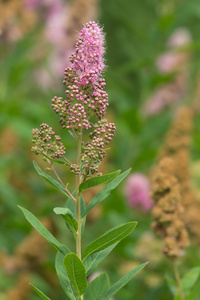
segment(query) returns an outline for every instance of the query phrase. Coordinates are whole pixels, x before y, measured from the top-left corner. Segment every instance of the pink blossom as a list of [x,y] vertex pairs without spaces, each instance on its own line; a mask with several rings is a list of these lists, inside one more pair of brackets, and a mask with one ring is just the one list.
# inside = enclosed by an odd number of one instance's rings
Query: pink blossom
[[147,100],[144,106],[143,111],[145,115],[150,115],[157,114],[162,111],[165,107],[178,104],[178,102],[186,96],[188,91],[188,65],[190,58],[190,54],[186,47],[191,41],[191,36],[188,30],[183,28],[179,28],[172,34],[167,42],[168,50],[157,57],[156,64],[158,69],[161,74],[167,74],[174,73],[174,77],[172,81],[169,82],[164,85],[158,87],[152,95]]
[[174,105],[178,103],[186,93],[187,84],[183,85],[183,81],[186,79],[182,76],[178,76],[175,81],[168,84],[162,86],[158,89],[156,90],[152,96],[150,96],[143,109],[144,114],[148,115],[152,115],[159,114],[163,109],[163,108],[174,104]]
[[72,63],[72,69],[80,75],[82,79],[82,83],[85,84],[88,78],[92,80],[94,84],[101,74],[105,66],[103,58],[103,55],[105,51],[104,44],[104,35],[102,29],[99,25],[94,22],[90,21],[90,22],[86,23],[79,35],[79,39],[75,47],[75,51],[72,55],[70,59]]
[[159,56],[156,62],[157,67],[161,73],[167,74],[171,72],[173,72],[179,70],[182,66],[188,59],[188,54],[181,50],[181,47],[183,47],[191,43],[191,37],[190,32],[186,29],[182,28],[178,28],[180,29],[175,30],[173,34],[170,37],[167,43],[169,50]]
[[167,44],[171,47],[182,47],[191,43],[191,33],[185,28],[177,28],[170,37]]
[[36,10],[39,5],[40,1],[38,0],[24,0],[25,7],[26,7],[31,10]]
[[125,192],[127,199],[128,205],[131,207],[138,207],[144,212],[145,212],[151,209],[154,203],[150,197],[150,187],[148,179],[142,174],[138,173],[137,173],[130,175],[126,183]]

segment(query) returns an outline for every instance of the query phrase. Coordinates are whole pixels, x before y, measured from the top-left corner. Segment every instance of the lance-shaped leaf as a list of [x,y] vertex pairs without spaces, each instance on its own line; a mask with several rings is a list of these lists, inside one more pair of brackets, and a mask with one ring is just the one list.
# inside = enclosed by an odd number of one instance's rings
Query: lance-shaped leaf
[[95,206],[101,202],[110,194],[111,190],[112,190],[117,187],[122,180],[129,174],[131,169],[128,169],[128,170],[124,172],[117,177],[115,178],[103,188],[100,192],[96,194],[94,198],[91,200],[86,208],[84,216],[85,215],[87,215]]
[[93,177],[81,183],[79,187],[79,191],[80,193],[83,192],[83,191],[93,187],[96,186],[103,184],[107,182],[109,182],[115,178],[120,174],[121,170],[117,170],[117,171],[107,174],[100,176]]
[[77,232],[78,228],[78,224],[73,214],[70,209],[63,207],[57,207],[53,209],[55,210],[54,211],[57,215],[61,215],[63,218],[72,229],[76,232]]
[[25,217],[29,222],[44,238],[53,246],[58,250],[65,255],[66,254],[71,252],[68,248],[60,243],[44,226],[33,214],[26,209],[20,206],[18,206],[22,211]]
[[40,167],[37,165],[35,161],[33,161],[33,164],[36,170],[41,177],[50,184],[57,190],[63,193],[65,196],[70,197],[70,196],[64,187],[57,181],[50,176],[46,174],[46,173],[42,171]]
[[61,252],[57,252],[55,264],[56,272],[57,274],[62,287],[67,296],[72,300],[76,300],[77,298],[77,294],[71,283],[66,272],[66,270],[63,263],[64,257]]
[[32,284],[30,284],[38,295],[39,295],[41,299],[46,300],[52,300],[50,298],[45,295],[45,294]]
[[84,260],[84,264],[86,269],[86,272],[87,276],[92,272],[105,257],[113,250],[118,243],[118,242],[114,244],[105,249],[98,252],[96,252],[89,256]]
[[83,298],[85,300],[101,300],[102,296],[107,292],[110,286],[108,275],[106,273],[102,273],[91,282],[88,286],[84,293]]
[[183,291],[187,291],[191,289],[194,286],[198,279],[200,274],[200,267],[195,267],[193,268],[182,278],[181,282],[181,286],[183,290]]
[[187,295],[187,300],[195,300],[199,299],[200,291],[200,282],[199,282],[195,284],[191,290],[188,296]]
[[131,233],[136,226],[137,224],[137,222],[129,222],[119,226],[115,227],[114,229],[110,230],[94,241],[86,247],[82,254],[82,259],[84,260],[89,256],[94,253],[102,250],[106,248],[123,239]]
[[125,285],[142,269],[144,268],[147,263],[145,263],[137,267],[125,275],[110,288],[101,299],[102,300],[108,300],[114,295]]
[[166,277],[167,283],[171,292],[173,295],[174,296],[176,296],[178,293],[177,283],[171,276],[167,275]]
[[69,253],[71,254],[67,254],[64,258],[64,265],[68,276],[71,282],[78,294],[78,295],[82,295],[85,290],[87,287],[86,270],[82,262],[79,258],[75,253]]

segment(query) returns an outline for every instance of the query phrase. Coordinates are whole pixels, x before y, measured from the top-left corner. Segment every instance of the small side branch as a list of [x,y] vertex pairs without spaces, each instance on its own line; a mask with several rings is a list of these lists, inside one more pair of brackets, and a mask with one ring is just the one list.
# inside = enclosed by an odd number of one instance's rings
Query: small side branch
[[49,159],[47,159],[47,161],[49,164],[53,172],[58,180],[65,190],[69,195],[72,200],[76,203],[76,200],[70,192],[66,187],[61,179],[54,168],[53,165]]

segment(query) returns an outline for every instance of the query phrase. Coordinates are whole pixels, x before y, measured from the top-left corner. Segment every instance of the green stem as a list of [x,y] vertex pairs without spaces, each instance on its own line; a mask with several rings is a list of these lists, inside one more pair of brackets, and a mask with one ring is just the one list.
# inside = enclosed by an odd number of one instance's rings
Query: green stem
[[[82,224],[81,215],[81,195],[79,192],[79,186],[81,182],[81,176],[80,172],[77,176],[76,181],[76,216],[78,224],[78,228],[76,240],[76,252],[77,256],[81,259],[81,222]],[[77,164],[81,169],[81,153],[82,135],[82,130],[80,129],[79,133],[78,131],[77,148]],[[78,300],[82,300],[83,298],[82,294],[81,296],[78,296]]]
[[175,276],[178,288],[179,293],[181,300],[185,300],[185,295],[184,297],[183,291],[181,285],[181,281],[179,273],[176,262],[175,258],[172,262]]

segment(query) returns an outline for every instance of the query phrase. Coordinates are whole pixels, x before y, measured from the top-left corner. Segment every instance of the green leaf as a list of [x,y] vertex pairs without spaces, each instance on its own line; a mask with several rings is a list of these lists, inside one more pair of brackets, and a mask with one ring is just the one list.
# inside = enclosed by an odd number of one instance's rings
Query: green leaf
[[110,230],[94,241],[89,245],[86,248],[83,252],[82,255],[82,259],[84,260],[90,255],[94,253],[102,250],[123,239],[131,233],[136,226],[137,224],[137,222],[129,222],[122,225],[118,226],[111,230]]
[[50,184],[57,190],[61,192],[66,196],[70,198],[70,196],[61,184],[50,176],[48,175],[40,169],[40,167],[35,163],[37,162],[33,161],[33,164],[36,170],[41,177]]
[[38,295],[39,295],[41,299],[46,300],[52,300],[50,298],[45,295],[45,294],[32,284],[30,284]]
[[25,217],[29,222],[44,238],[53,246],[58,250],[65,255],[66,254],[71,252],[67,247],[61,244],[60,243],[43,225],[33,214],[24,208],[20,206],[18,206],[21,210],[23,213]]
[[71,281],[71,282],[78,294],[78,295],[82,295],[85,290],[87,287],[86,270],[82,262],[79,258],[75,253],[69,253],[71,254],[67,254],[64,258],[64,265],[68,276]]
[[191,290],[189,294],[186,299],[189,300],[198,300],[200,299],[199,294],[200,296],[200,282],[198,282]]
[[78,224],[72,212],[68,208],[62,207],[56,207],[55,209],[54,207],[54,211],[57,215],[61,215],[63,218],[70,226],[76,233],[78,229]]
[[109,182],[115,178],[120,174],[121,170],[117,170],[117,171],[107,174],[100,176],[93,177],[83,182],[79,185],[79,191],[80,193],[92,187],[97,186],[104,183]]
[[81,196],[81,216],[82,220],[81,229],[81,236],[83,234],[85,226],[86,220],[86,216],[84,216],[85,210],[86,208],[84,199],[82,195]]
[[142,269],[144,268],[147,263],[145,263],[137,267],[125,275],[110,288],[101,299],[102,300],[107,300],[111,298],[114,295],[125,285]]
[[84,293],[83,298],[85,300],[101,300],[101,298],[108,290],[110,286],[109,281],[108,275],[106,273],[102,273],[91,282],[88,286]]
[[61,160],[54,159],[45,154],[40,151],[40,153],[51,161],[55,162],[56,163],[68,166],[70,166],[70,164],[65,161],[59,161]]
[[118,243],[118,242],[114,244],[105,249],[98,252],[96,252],[91,255],[84,260],[84,264],[86,269],[86,272],[87,276],[92,272],[105,257],[113,250]]
[[178,292],[177,288],[177,284],[176,282],[171,276],[167,275],[166,277],[167,283],[171,292],[173,296],[177,295]]
[[128,169],[128,170],[119,175],[117,178],[115,178],[103,188],[100,192],[96,194],[94,198],[91,200],[86,208],[84,216],[85,215],[87,215],[95,206],[101,202],[110,194],[111,190],[112,190],[117,187],[122,180],[130,173],[131,169]]
[[56,272],[57,274],[62,287],[67,296],[72,300],[76,300],[77,298],[77,294],[71,283],[67,275],[66,270],[63,263],[64,257],[62,253],[58,252],[57,252],[55,264]]
[[180,295],[178,294],[176,295],[175,295],[173,300],[182,300]]
[[187,291],[191,289],[195,284],[197,281],[200,274],[200,267],[195,267],[193,268],[185,275],[181,281],[181,286],[183,290],[183,291]]
[[[81,229],[82,235],[84,230],[86,220],[86,216],[84,216],[85,214],[85,202],[82,195],[81,196],[81,212],[82,224]],[[76,206],[74,202],[75,201],[73,201],[69,198],[66,202],[66,208],[67,208],[72,212],[75,217],[76,215]],[[76,197],[76,193],[75,190],[72,194],[75,199]]]

